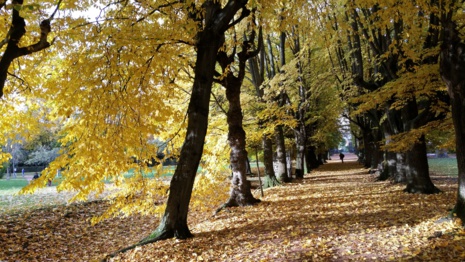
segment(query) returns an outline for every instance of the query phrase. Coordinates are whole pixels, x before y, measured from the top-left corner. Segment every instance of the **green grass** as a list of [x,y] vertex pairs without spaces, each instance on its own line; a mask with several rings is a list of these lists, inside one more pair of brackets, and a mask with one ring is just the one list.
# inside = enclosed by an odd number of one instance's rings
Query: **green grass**
[[28,184],[28,182],[26,179],[22,178],[16,178],[8,180],[6,179],[1,179],[0,182],[0,195],[10,194],[11,195],[17,192],[22,188]]
[[456,158],[429,158],[428,160],[430,173],[441,174],[439,175],[457,176],[458,174],[457,162]]

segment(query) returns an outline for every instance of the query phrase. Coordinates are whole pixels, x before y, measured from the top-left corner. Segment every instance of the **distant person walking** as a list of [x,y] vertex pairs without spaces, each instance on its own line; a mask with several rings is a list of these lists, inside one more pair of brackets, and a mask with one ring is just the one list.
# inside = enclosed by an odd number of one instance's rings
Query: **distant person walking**
[[343,163],[344,163],[344,159],[345,155],[341,152],[339,155],[340,159],[342,162]]
[[25,170],[26,169],[22,168],[22,177],[26,176],[25,175]]

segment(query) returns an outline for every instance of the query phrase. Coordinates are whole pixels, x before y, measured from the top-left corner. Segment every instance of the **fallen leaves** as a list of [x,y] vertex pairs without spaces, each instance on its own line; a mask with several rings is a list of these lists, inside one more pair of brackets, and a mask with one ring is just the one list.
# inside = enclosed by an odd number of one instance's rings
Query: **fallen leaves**
[[[435,260],[460,261],[465,258],[465,232],[456,221],[436,223],[454,204],[457,184],[451,179],[437,176],[432,179],[444,193],[433,195],[406,194],[402,192],[404,187],[386,182],[375,182],[371,175],[354,163],[330,163],[306,176],[303,180],[267,190],[262,203],[256,206],[232,208],[211,217],[211,213],[193,212],[190,216],[190,228],[196,237],[185,240],[172,239],[151,244],[129,251],[113,259],[113,261],[342,261]],[[89,218],[100,213],[106,206],[105,202],[92,202],[88,204],[81,204],[29,211],[13,216],[0,215],[0,260],[14,261],[19,260],[46,260],[89,261],[102,259],[106,254],[136,242],[157,227],[158,218],[135,216],[108,220],[95,226],[90,225]]]

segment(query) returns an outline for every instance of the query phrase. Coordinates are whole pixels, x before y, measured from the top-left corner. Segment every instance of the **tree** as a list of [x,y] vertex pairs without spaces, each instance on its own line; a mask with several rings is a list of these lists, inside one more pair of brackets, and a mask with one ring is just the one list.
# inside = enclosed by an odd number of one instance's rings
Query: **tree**
[[442,26],[443,42],[441,46],[440,57],[440,70],[441,76],[447,86],[451,102],[452,117],[455,131],[456,150],[458,171],[458,190],[456,203],[453,211],[461,220],[465,224],[465,150],[465,103],[465,81],[463,73],[465,69],[465,57],[462,55],[465,48],[464,38],[459,26],[463,21],[459,15],[460,5],[461,1],[451,1],[448,5],[443,3],[442,10],[444,12],[441,18]]
[[59,153],[59,148],[55,148],[49,149],[43,146],[41,146],[30,153],[29,159],[24,162],[25,164],[30,165],[41,165],[45,166],[52,162],[52,161],[58,157]]
[[237,77],[231,68],[233,65],[236,54],[236,46],[232,53],[228,55],[224,50],[219,51],[217,59],[223,71],[218,81],[226,88],[226,97],[229,103],[229,108],[227,112],[228,134],[228,141],[231,149],[230,154],[230,162],[232,173],[230,196],[229,200],[224,205],[224,207],[252,205],[261,201],[254,198],[251,192],[250,183],[246,178],[248,159],[246,148],[246,134],[243,128],[242,122],[243,118],[241,103],[241,88],[245,75],[246,64],[247,60],[257,55],[260,50],[261,46],[253,51],[253,45],[255,38],[255,31],[252,29],[251,35],[248,40],[244,35],[244,39],[241,45],[241,52],[237,53],[238,62]]
[[[216,62],[217,53],[224,43],[225,32],[251,13],[246,7],[247,1],[238,1],[230,0],[222,7],[220,3],[215,1],[205,1],[197,11],[191,14],[200,27],[195,39],[195,45],[197,53],[194,71],[195,76],[188,111],[188,122],[185,140],[181,150],[177,167],[170,184],[170,191],[163,217],[158,228],[151,234],[135,245],[126,248],[120,251],[125,251],[134,247],[173,237],[181,239],[188,238],[192,236],[187,224],[188,209],[195,178],[202,154],[204,144],[204,140],[207,130],[210,98]],[[238,10],[242,10],[241,16],[237,20],[233,20]]]
[[[254,92],[257,98],[256,100],[260,106],[254,108],[252,113],[255,114],[264,109],[265,100],[264,93],[265,71],[274,71],[273,59],[267,60],[266,57],[267,56],[264,44],[263,34],[259,34],[258,41],[262,43],[262,47],[258,55],[249,59],[249,71],[251,75],[251,81],[254,88]],[[265,180],[263,186],[265,188],[273,187],[279,185],[280,183],[277,178],[273,166],[273,143],[268,132],[264,131],[268,119],[258,117],[258,129],[261,131],[258,136],[261,141],[263,153],[263,160],[265,168]],[[267,64],[266,61],[270,61]]]

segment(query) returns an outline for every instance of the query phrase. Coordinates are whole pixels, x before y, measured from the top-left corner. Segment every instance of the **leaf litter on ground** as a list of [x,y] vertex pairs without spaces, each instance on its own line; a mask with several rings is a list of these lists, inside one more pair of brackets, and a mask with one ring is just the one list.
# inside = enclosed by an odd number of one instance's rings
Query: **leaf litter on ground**
[[[261,204],[254,206],[231,208],[214,216],[210,213],[191,211],[188,224],[195,236],[186,240],[169,239],[140,247],[117,256],[111,261],[390,261],[432,261],[463,261],[465,257],[465,233],[458,219],[437,223],[438,219],[445,217],[456,202],[457,178],[433,175],[433,182],[444,192],[433,195],[408,194],[403,192],[404,185],[376,181],[374,176],[355,162],[338,163],[331,162],[306,175],[304,179],[266,190]],[[160,218],[135,215],[107,220],[94,226],[90,225],[90,218],[101,213],[108,205],[104,200],[58,206],[0,215],[0,261],[98,261],[114,251],[135,243],[155,229]]]

